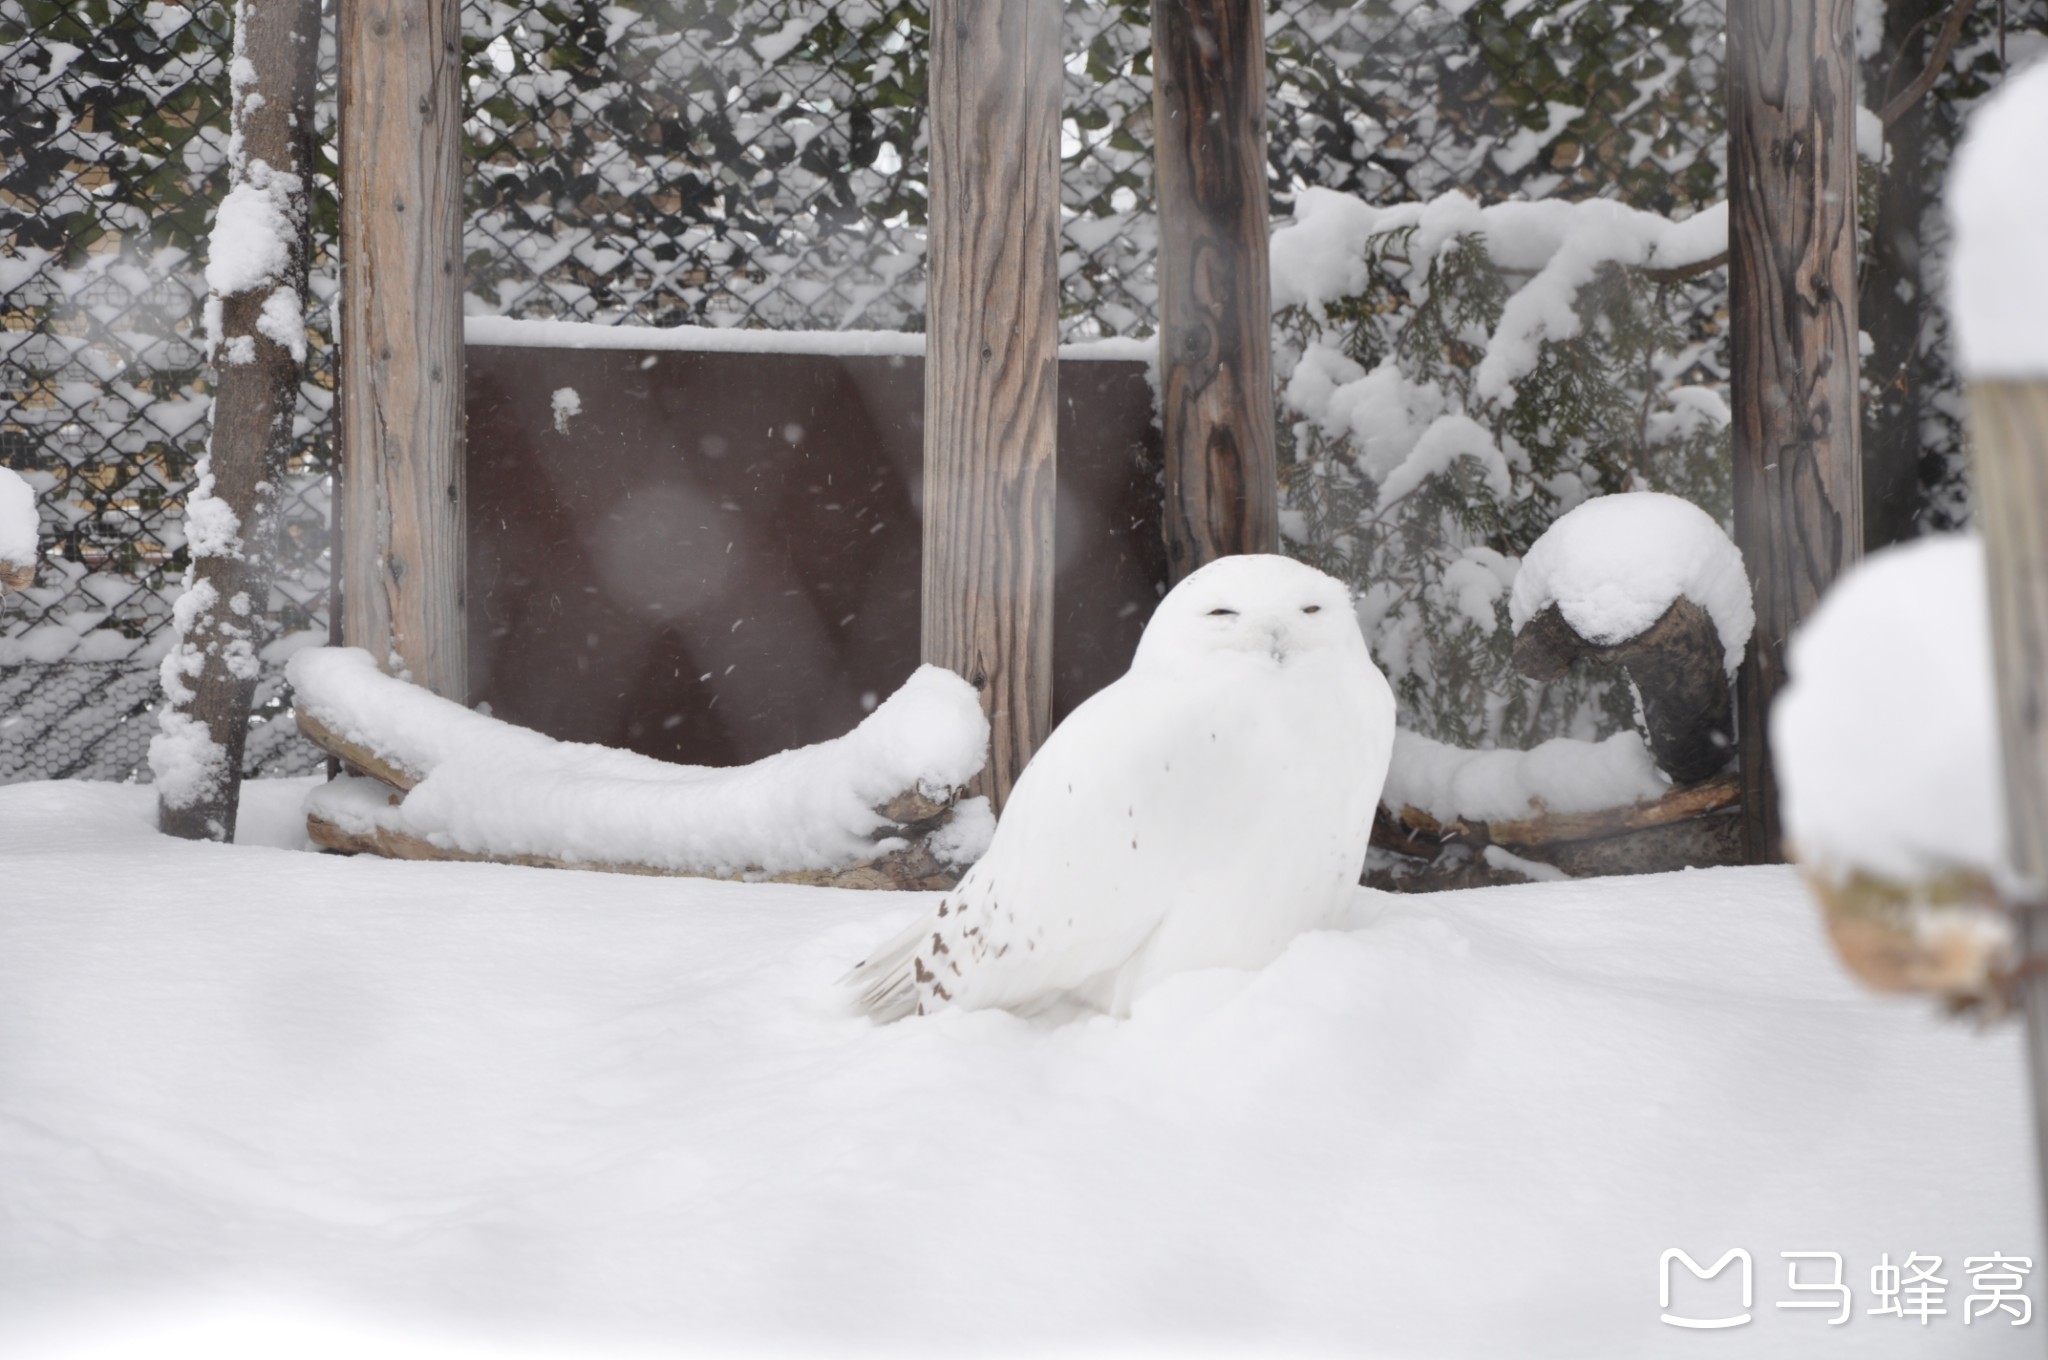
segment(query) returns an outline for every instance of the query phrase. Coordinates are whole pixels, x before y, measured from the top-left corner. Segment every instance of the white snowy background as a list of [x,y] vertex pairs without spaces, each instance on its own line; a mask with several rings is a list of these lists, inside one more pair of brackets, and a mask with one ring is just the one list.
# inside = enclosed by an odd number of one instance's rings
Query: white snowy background
[[[1922,1002],[1876,999],[1842,977],[1792,869],[1742,869],[1396,898],[1359,890],[1346,928],[1304,936],[1269,970],[1186,974],[1142,1000],[1133,1019],[1043,1028],[1000,1013],[950,1014],[880,1029],[839,1010],[833,980],[928,899],[780,886],[318,856],[295,850],[305,781],[251,785],[241,847],[157,837],[147,787],[44,782],[0,791],[0,1353],[166,1355],[442,1354],[442,1348],[929,1354],[1118,1350],[1458,1357],[2035,1355],[2043,1323],[1961,1322],[1964,1255],[2039,1254],[2018,1034],[1941,1020]],[[1757,1261],[1753,1322],[1724,1332],[1683,1332],[1658,1322],[1657,1262],[1674,1245],[1706,1262],[1739,1245]],[[1949,1313],[1927,1324],[1866,1315],[1870,1267],[1915,1252],[1945,1257]],[[1857,1312],[1847,1325],[1779,1308],[1790,1250],[1840,1251]],[[1672,1307],[1713,1317],[1733,1294],[1681,1274]]]

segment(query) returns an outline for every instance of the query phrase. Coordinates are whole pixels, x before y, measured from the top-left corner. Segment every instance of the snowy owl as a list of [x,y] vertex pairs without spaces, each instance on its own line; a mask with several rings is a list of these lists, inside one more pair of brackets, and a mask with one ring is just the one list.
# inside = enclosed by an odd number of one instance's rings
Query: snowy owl
[[1294,935],[1318,925],[1358,882],[1395,732],[1393,694],[1368,652],[1344,586],[1313,568],[1276,555],[1221,558],[1190,575],[1164,598],[1146,628],[1128,673],[1081,705],[1056,729],[1019,777],[987,852],[933,911],[857,965],[846,979],[861,1008],[882,1023],[946,1007],[1003,1008],[1027,1014],[1079,1006],[1126,1015],[1132,1000],[1166,975],[1202,967],[1257,968],[1275,959]]

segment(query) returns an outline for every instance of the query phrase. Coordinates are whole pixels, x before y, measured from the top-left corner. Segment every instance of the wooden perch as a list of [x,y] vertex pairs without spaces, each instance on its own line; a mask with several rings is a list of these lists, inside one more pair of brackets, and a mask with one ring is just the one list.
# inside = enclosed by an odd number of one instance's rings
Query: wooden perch
[[1655,800],[1588,812],[1554,814],[1540,808],[1529,817],[1489,822],[1459,820],[1441,821],[1419,809],[1406,806],[1394,811],[1382,807],[1374,829],[1374,843],[1404,854],[1427,854],[1446,844],[1484,845],[1497,844],[1512,850],[1541,852],[1556,845],[1599,839],[1672,824],[1726,810],[1739,801],[1739,784],[1734,775],[1723,775],[1695,785],[1678,788]]
[[[316,814],[308,814],[308,837],[322,848],[344,853],[366,853],[388,858],[418,861],[476,862],[664,877],[723,877],[639,864],[574,861],[539,855],[485,855],[439,845],[426,838],[382,827],[366,833],[354,832]],[[875,890],[944,890],[953,886],[957,878],[916,839],[909,846],[839,869],[801,870],[770,874],[743,874],[731,876],[741,880]]]
[[18,564],[0,559],[0,596],[8,592],[26,590],[33,582],[36,574],[34,564]]
[[1578,635],[1554,603],[1530,618],[1514,640],[1513,660],[1519,672],[1535,680],[1560,679],[1580,656],[1623,667],[1641,699],[1648,747],[1660,768],[1678,785],[1692,785],[1723,770],[1733,751],[1732,693],[1723,665],[1723,648],[1715,623],[1702,606],[1681,597],[1653,625],[1635,637],[1616,644],[1597,644]]
[[1375,886],[1409,889],[1462,886],[1513,880],[1497,873],[1475,878],[1467,862],[1490,844],[1577,876],[1669,871],[1680,867],[1741,863],[1739,829],[1732,817],[1741,797],[1737,776],[1725,774],[1695,785],[1675,789],[1656,800],[1589,812],[1553,813],[1541,809],[1527,817],[1494,821],[1440,820],[1414,807],[1378,808],[1372,834],[1372,845],[1416,860],[1441,862],[1442,867],[1367,880]]

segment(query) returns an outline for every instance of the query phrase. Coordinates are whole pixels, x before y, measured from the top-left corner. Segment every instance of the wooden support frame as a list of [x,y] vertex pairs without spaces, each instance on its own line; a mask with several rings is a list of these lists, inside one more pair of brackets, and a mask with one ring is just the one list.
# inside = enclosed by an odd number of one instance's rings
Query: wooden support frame
[[930,26],[930,220],[923,506],[922,655],[966,677],[980,690],[992,729],[991,761],[971,792],[988,794],[998,809],[1051,726],[1057,359],[1058,157],[1062,83],[1059,0],[934,0]]
[[1166,537],[1170,573],[1174,582],[1220,556],[1279,551],[1277,459],[1272,361],[1269,245],[1265,151],[1264,5],[1258,0],[1160,0],[1153,7],[1154,124],[1159,237],[1161,400],[1166,456]]
[[2048,371],[2034,377],[1974,378],[1968,392],[1969,427],[1975,456],[1976,511],[1985,542],[2011,870],[2025,897],[2007,898],[2014,918],[2036,1140],[2037,1176],[2048,1212],[2048,985],[2039,969],[2048,952]]
[[340,399],[343,476],[337,519],[348,527],[341,544],[342,641],[368,649],[385,666],[446,697],[466,702],[462,496],[464,457],[460,132],[462,56],[460,0],[342,0],[339,17],[342,295]]
[[1855,273],[1857,61],[1853,35],[1853,0],[1731,0],[1728,24],[1728,86],[1731,312],[1735,538],[1750,574],[1757,626],[1737,684],[1745,849],[1751,863],[1783,860],[1776,791],[1767,738],[1769,706],[1784,682],[1786,642],[1829,585],[1860,556],[1864,539],[1859,434],[1859,353]]

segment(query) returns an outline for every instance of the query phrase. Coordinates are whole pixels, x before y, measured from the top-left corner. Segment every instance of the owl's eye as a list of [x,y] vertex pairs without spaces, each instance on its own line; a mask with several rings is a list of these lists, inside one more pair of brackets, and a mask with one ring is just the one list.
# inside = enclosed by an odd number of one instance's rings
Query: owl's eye
[[1212,617],[1219,616],[1237,616],[1238,610],[1220,607],[1210,610],[1208,615]]
[[1318,605],[1303,606],[1302,613],[1312,615],[1318,613],[1321,607]]

